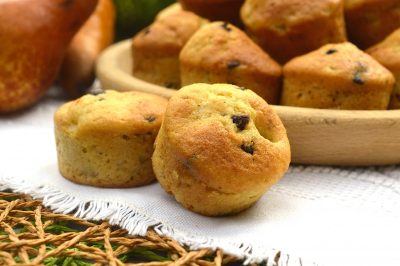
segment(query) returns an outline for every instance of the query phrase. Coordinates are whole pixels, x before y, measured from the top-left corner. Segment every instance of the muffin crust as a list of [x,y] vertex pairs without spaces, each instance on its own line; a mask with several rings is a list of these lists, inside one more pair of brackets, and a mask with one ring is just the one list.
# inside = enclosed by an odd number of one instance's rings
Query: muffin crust
[[374,59],[350,43],[343,43],[341,44],[332,44],[326,45],[317,50],[310,53],[293,59],[286,64],[283,69],[284,73],[284,82],[281,105],[335,109],[372,110],[387,109],[391,92],[392,92],[394,83],[394,76]]
[[193,36],[184,47],[180,55],[181,78],[183,86],[195,83],[226,83],[244,87],[252,90],[271,104],[277,103],[279,97],[281,85],[281,66],[272,59],[243,32],[231,24],[224,22],[214,22],[203,27],[197,32]]
[[250,90],[243,90],[237,86],[225,84],[194,84],[185,87],[180,90],[171,98],[166,111],[165,118],[156,141],[154,153],[152,159],[155,174],[162,187],[168,192],[174,195],[175,199],[188,209],[202,214],[211,216],[233,214],[247,208],[256,202],[266,190],[280,179],[287,169],[290,161],[290,149],[285,129],[277,115],[265,101]]
[[136,92],[122,92],[108,91],[98,95],[86,95],[76,100],[62,105],[57,111],[54,118],[59,170],[64,177],[76,183],[102,187],[129,187],[138,186],[150,183],[155,179],[150,159],[153,151],[153,144],[161,124],[167,101],[166,99],[153,95]]

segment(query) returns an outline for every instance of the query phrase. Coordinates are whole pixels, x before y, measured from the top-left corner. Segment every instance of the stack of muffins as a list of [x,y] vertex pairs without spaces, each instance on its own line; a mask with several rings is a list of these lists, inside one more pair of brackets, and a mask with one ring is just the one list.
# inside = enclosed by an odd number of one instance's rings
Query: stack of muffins
[[280,179],[288,169],[291,153],[286,131],[280,119],[268,103],[317,108],[346,109],[400,109],[400,28],[400,0],[390,0],[181,0],[160,13],[152,25],[144,29],[133,38],[132,44],[134,76],[153,83],[178,90],[170,100],[144,93],[110,91],[88,95],[60,107],[54,117],[59,170],[64,177],[76,183],[104,187],[133,187],[145,185],[155,180],[183,206],[198,213],[212,216],[238,213],[256,203],[266,190]]
[[57,110],[54,118],[59,170],[62,176],[76,183],[101,187],[136,187],[146,185],[157,179],[162,187],[187,209],[204,215],[213,216],[235,214],[253,205],[264,193],[270,187],[280,179],[287,170],[290,162],[290,149],[286,131],[280,119],[268,104],[254,92],[229,84],[195,84],[182,88],[169,101],[158,96],[139,92],[118,92],[110,90],[96,95],[86,95],[74,101],[66,103]]
[[[179,2],[161,13],[154,23],[133,38],[132,46],[134,66],[133,75],[146,81],[160,85],[179,89],[180,85],[187,85],[195,83],[229,83],[252,90],[271,104],[318,108],[368,110],[400,108],[399,72],[396,67],[400,62],[400,58],[396,51],[400,44],[395,37],[387,37],[391,34],[396,35],[396,29],[400,27],[400,2],[396,0],[260,0],[180,0]],[[165,35],[170,34],[176,47],[173,54],[169,48],[171,39]],[[162,34],[159,30],[160,25],[171,24]],[[172,72],[176,73],[174,79],[164,80]],[[159,60],[167,57],[167,63],[160,65]],[[191,19],[184,21],[191,13]]]

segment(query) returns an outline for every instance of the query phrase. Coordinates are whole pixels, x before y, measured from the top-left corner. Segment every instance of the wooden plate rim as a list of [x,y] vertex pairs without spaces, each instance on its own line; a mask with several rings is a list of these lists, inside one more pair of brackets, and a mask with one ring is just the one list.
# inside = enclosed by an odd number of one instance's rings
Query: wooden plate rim
[[[125,40],[109,46],[101,55],[98,60],[96,72],[97,72],[99,77],[104,75],[110,76],[109,72],[114,72],[112,76],[118,76],[119,81],[122,83],[126,83],[135,84],[135,89],[160,95],[169,98],[177,90],[170,89],[141,80],[124,71],[117,67],[118,62],[112,62],[116,55],[121,53],[121,51],[126,50],[131,47],[131,40]],[[297,107],[277,105],[270,105],[280,113],[284,112],[296,114],[297,115],[304,114],[320,117],[324,117],[350,119],[371,119],[371,117],[378,117],[382,119],[386,119],[400,118],[400,110],[346,110],[324,109]],[[130,90],[128,89],[120,87],[119,90]]]

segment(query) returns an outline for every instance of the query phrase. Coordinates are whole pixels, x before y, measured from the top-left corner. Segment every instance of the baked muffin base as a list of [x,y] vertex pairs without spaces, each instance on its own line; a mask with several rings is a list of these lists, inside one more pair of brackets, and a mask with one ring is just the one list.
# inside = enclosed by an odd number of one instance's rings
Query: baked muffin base
[[121,188],[139,186],[148,184],[155,180],[151,162],[151,157],[153,150],[153,140],[155,137],[153,133],[145,134],[132,134],[108,136],[100,133],[95,137],[91,136],[81,137],[75,137],[65,132],[56,129],[56,139],[59,171],[64,177],[76,183],[100,187]]
[[154,171],[160,184],[165,191],[174,196],[176,200],[186,208],[197,213],[208,216],[219,216],[236,214],[246,209],[255,204],[258,199],[262,196],[267,188],[272,185],[272,181],[266,188],[264,184],[251,191],[247,191],[231,193],[227,193],[213,188],[202,182],[193,178],[193,169],[188,162],[182,164],[169,156],[171,149],[165,141],[166,137],[161,128],[157,143],[158,149],[155,149],[152,159]]

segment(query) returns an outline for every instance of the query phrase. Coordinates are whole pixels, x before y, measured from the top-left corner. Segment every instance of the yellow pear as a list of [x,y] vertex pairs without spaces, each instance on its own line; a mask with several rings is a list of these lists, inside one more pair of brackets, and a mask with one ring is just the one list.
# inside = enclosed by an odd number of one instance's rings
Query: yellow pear
[[59,73],[59,78],[61,86],[67,91],[69,95],[76,98],[85,93],[92,84],[95,78],[94,69],[95,63],[100,53],[112,43],[114,39],[115,15],[115,8],[112,0],[99,0],[97,7],[90,17],[75,35],[68,48]]
[[6,113],[16,111],[31,106],[48,90],[56,78],[65,53],[72,38],[96,7],[98,0],[17,0],[1,0],[0,5],[0,113]]

